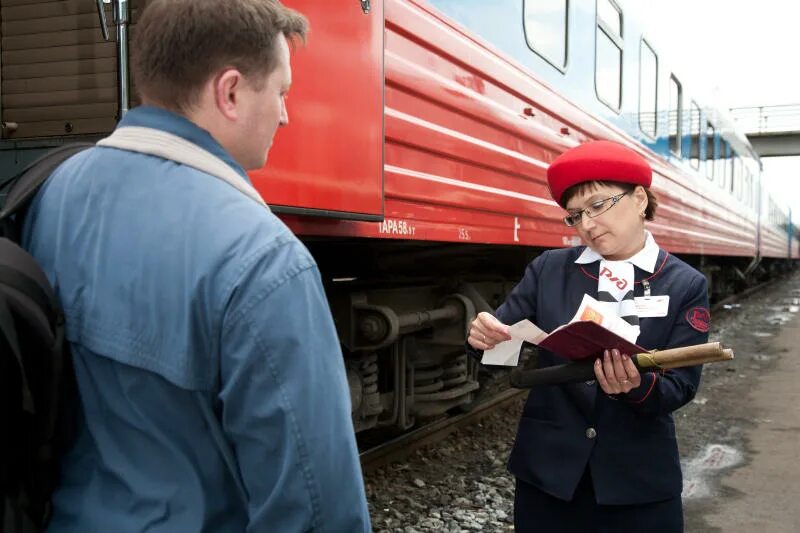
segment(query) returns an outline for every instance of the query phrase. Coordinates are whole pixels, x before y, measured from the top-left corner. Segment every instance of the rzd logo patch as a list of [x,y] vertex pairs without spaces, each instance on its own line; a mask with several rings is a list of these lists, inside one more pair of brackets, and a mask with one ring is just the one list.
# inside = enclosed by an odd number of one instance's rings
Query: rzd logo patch
[[710,325],[710,315],[709,310],[703,307],[696,307],[689,310],[686,314],[686,321],[696,330],[704,333],[709,331]]
[[606,267],[603,267],[600,272],[599,276],[608,278],[610,282],[614,283],[620,290],[624,290],[627,286],[628,282],[625,280],[615,276],[611,270]]

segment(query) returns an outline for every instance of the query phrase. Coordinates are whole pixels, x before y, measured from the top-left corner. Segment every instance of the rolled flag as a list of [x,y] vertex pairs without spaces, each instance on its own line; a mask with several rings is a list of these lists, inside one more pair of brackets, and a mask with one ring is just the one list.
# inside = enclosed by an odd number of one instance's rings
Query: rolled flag
[[[640,372],[669,369],[730,360],[734,359],[734,354],[732,350],[723,348],[719,342],[711,342],[703,344],[663,350],[657,350],[629,355],[632,361]],[[594,368],[594,359],[590,358],[585,360],[540,368],[514,371],[510,377],[510,384],[516,388],[530,388],[538,386],[580,382],[595,379]]]

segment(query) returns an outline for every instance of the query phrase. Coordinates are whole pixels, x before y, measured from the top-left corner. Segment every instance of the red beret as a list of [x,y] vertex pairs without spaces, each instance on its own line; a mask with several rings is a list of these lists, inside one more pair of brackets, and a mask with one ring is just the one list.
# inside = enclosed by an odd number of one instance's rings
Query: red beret
[[650,187],[652,180],[652,171],[646,160],[635,151],[615,142],[601,140],[586,143],[573,148],[563,153],[550,164],[547,171],[548,186],[553,199],[560,204],[563,193],[573,185],[590,181],[611,181],[628,183]]

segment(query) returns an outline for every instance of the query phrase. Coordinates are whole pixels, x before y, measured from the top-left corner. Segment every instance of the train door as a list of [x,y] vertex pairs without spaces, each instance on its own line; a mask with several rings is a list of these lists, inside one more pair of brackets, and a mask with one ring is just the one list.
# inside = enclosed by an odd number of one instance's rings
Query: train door
[[285,5],[298,10],[308,17],[311,29],[307,45],[297,47],[292,58],[293,82],[287,102],[290,126],[278,132],[266,167],[251,174],[254,185],[275,211],[293,213],[323,213],[327,216],[367,220],[383,218],[383,31],[384,19],[383,0],[366,0],[343,2],[321,2],[317,0],[285,0]]

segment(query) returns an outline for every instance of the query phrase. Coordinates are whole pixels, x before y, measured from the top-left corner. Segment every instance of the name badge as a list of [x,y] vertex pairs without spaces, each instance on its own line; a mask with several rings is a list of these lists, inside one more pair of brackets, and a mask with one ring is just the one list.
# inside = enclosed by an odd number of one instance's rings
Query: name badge
[[669,299],[669,295],[662,295],[660,296],[653,296],[637,297],[634,299],[637,313],[640,318],[655,317],[665,317],[668,313]]

